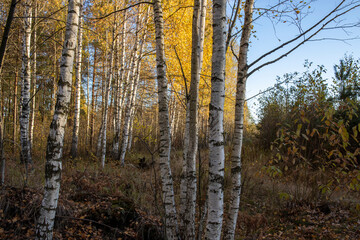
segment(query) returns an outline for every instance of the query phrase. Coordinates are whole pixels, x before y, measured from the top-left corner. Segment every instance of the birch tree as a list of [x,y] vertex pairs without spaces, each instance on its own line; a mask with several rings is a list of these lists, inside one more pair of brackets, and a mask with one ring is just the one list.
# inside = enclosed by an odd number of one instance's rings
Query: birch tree
[[126,29],[127,20],[126,22],[127,15],[125,10],[123,18],[123,23],[121,35],[121,48],[120,52],[121,56],[119,59],[119,71],[117,75],[118,75],[118,91],[117,96],[116,94],[117,100],[115,106],[116,109],[115,114],[115,133],[113,147],[113,154],[115,159],[119,159],[119,150],[120,134],[121,130],[122,102],[122,95],[124,94],[120,94],[124,86],[124,78],[125,72],[124,74],[125,68],[125,54],[126,34],[127,27]]
[[177,221],[177,217],[174,198],[173,182],[170,164],[171,136],[169,124],[168,105],[168,93],[166,73],[166,67],[164,45],[164,30],[162,6],[160,0],[154,0],[153,3],[156,46],[156,67],[157,73],[158,95],[158,100],[159,110],[158,114],[160,133],[159,156],[160,173],[161,177],[162,187],[163,202],[165,210],[165,223],[166,239],[177,239],[178,232]]
[[241,152],[243,136],[244,120],[244,112],[245,98],[247,74],[247,58],[251,29],[253,10],[254,0],[246,0],[245,5],[245,12],[244,23],[242,31],[238,61],[237,86],[235,112],[234,133],[231,160],[231,188],[230,202],[227,211],[224,227],[224,239],[234,239],[238,213],[239,209],[241,188]]
[[22,160],[26,165],[26,171],[29,164],[32,164],[29,134],[30,107],[30,99],[31,77],[31,61],[30,63],[31,32],[32,12],[31,1],[27,0],[24,3],[24,30],[22,52],[22,63],[21,76],[22,82],[21,87],[21,109],[19,122],[20,124],[20,134],[21,154]]
[[220,239],[222,226],[223,212],[223,200],[224,178],[224,157],[223,116],[223,112],[225,96],[225,60],[226,24],[226,0],[214,0],[213,5],[213,43],[212,62],[211,85],[211,99],[209,107],[209,179],[207,197],[208,205],[208,212],[205,237],[207,239]]
[[33,66],[32,79],[33,83],[32,102],[32,112],[30,126],[30,137],[29,135],[30,143],[30,147],[32,150],[33,144],[33,136],[35,119],[36,101],[37,81],[37,43],[36,45],[37,39],[37,34],[36,29],[37,31],[35,20],[36,22],[37,14],[37,1],[35,0],[34,3],[34,19],[33,40],[34,45],[33,46]]
[[[79,131],[80,115],[80,111],[81,105],[80,107],[81,87],[81,79],[82,71],[81,73],[82,61],[82,14],[82,8],[80,8],[79,24],[78,33],[78,39],[76,59],[75,76],[75,90],[76,94],[75,95],[75,101],[74,122],[72,140],[71,151],[70,155],[71,153],[72,158],[76,158],[78,153],[78,147]],[[83,3],[83,0],[80,0],[81,7]]]
[[102,126],[100,132],[101,136],[101,140],[99,140],[101,143],[101,164],[104,169],[105,164],[106,150],[106,146],[107,136],[106,138],[107,130],[107,122],[109,109],[108,105],[110,92],[110,89],[113,77],[113,69],[114,55],[113,51],[114,49],[114,45],[116,41],[115,36],[115,27],[113,28],[112,37],[112,41],[110,51],[110,64],[109,71],[108,80],[105,87],[105,91],[104,96],[105,94],[104,105],[104,110],[102,122]]
[[196,157],[198,142],[198,129],[197,125],[198,121],[198,91],[203,58],[204,33],[205,31],[206,4],[206,0],[195,0],[194,5],[192,35],[192,44],[191,67],[191,74],[190,95],[188,112],[189,110],[189,126],[187,134],[189,139],[186,160],[186,179],[187,185],[186,189],[187,193],[185,221],[187,226],[186,229],[186,239],[195,239],[195,225],[196,197]]
[[60,76],[58,84],[57,100],[48,138],[46,155],[45,176],[45,186],[44,197],[41,205],[39,218],[37,222],[36,237],[38,239],[52,239],[53,230],[56,210],[58,202],[59,196],[62,165],[62,157],[64,138],[64,134],[69,108],[71,93],[72,77],[74,58],[76,48],[80,9],[80,0],[69,0],[67,22],[60,67]]
[[[131,120],[135,110],[134,110],[136,102],[137,91],[140,74],[141,63],[143,48],[146,37],[146,31],[147,30],[143,29],[143,33],[141,37],[140,42],[139,50],[137,50],[138,46],[138,33],[136,33],[134,49],[135,55],[133,63],[131,69],[132,80],[131,81],[130,86],[127,92],[127,102],[125,111],[125,115],[122,140],[120,161],[123,166],[126,153],[128,149],[129,141],[131,141],[130,137],[131,133]],[[141,20],[140,13],[139,14],[136,32],[138,32],[141,27],[145,28],[147,22],[147,18],[148,14],[144,15]]]

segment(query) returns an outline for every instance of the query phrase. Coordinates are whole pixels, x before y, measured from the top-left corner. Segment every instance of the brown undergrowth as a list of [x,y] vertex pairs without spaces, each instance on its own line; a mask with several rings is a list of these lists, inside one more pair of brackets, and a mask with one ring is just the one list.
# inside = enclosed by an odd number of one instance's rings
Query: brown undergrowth
[[[135,164],[129,164],[122,168],[115,162],[109,162],[104,170],[100,169],[94,161],[77,159],[65,161],[63,170],[61,190],[56,217],[54,233],[54,239],[162,239],[162,224],[156,207],[154,186],[150,169],[141,169]],[[35,232],[35,223],[37,219],[42,197],[43,171],[41,162],[36,162],[35,171],[31,173],[26,187],[24,187],[24,175],[21,165],[10,161],[8,165],[8,184],[2,187],[0,195],[0,239],[33,239]]]

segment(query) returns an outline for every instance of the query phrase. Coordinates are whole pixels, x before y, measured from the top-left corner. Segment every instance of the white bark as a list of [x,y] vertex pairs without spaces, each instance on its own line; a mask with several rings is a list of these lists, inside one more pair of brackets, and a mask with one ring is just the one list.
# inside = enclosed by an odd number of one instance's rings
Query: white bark
[[127,15],[125,10],[123,21],[121,46],[121,57],[119,63],[119,73],[118,71],[119,84],[117,98],[117,105],[115,106],[116,110],[115,129],[115,134],[113,148],[113,154],[115,159],[120,159],[119,150],[120,134],[121,128],[122,108],[123,98],[123,94],[119,94],[122,93],[120,92],[125,93],[125,91],[121,92],[124,87],[125,65],[125,53],[126,35],[125,33],[127,28],[126,27],[126,23],[127,23],[126,19]]
[[134,45],[133,50],[134,54],[134,58],[128,73],[129,73],[129,76],[130,82],[127,90],[125,102],[126,102],[124,123],[122,139],[120,157],[120,161],[122,166],[124,166],[126,151],[127,151],[127,147],[129,135],[130,125],[130,115],[132,107],[133,93],[134,95],[135,86],[137,85],[137,81],[136,70],[139,63],[138,58],[139,58],[138,51],[138,35],[139,23],[140,25],[139,19],[140,17],[138,16],[135,33],[136,31],[136,33],[134,41]]
[[21,109],[19,123],[20,121],[20,133],[21,153],[22,159],[26,165],[32,164],[30,144],[29,137],[29,131],[30,109],[30,98],[31,76],[30,51],[31,43],[31,30],[32,14],[31,1],[27,0],[24,3],[25,12],[24,10],[24,28],[22,56],[22,71],[21,76],[22,80],[21,97]]
[[[33,67],[32,78],[33,82],[32,105],[32,111],[30,129],[30,136],[29,134],[30,142],[30,149],[32,149],[33,145],[33,136],[35,119],[36,111],[36,101],[37,81],[37,43],[36,45],[37,40],[37,36],[36,29],[37,31],[36,22],[35,24],[34,22],[33,37],[33,43],[34,41],[33,50]],[[37,1],[35,0],[34,3],[34,16],[35,22],[37,17]]]
[[45,190],[40,211],[40,215],[37,223],[36,236],[37,239],[52,239],[55,216],[59,196],[62,165],[62,161],[61,161],[63,149],[65,127],[67,119],[71,94],[71,90],[73,69],[74,58],[77,42],[77,38],[79,19],[80,0],[69,0],[67,22],[60,67],[60,76],[58,84],[57,100],[48,138],[46,157],[45,174]]
[[187,102],[186,111],[184,137],[183,157],[182,168],[182,172],[180,178],[180,204],[179,208],[180,226],[180,232],[182,233],[184,232],[186,227],[185,218],[187,195],[187,159],[187,154],[189,143],[189,120],[190,122],[189,116],[190,112],[189,101],[190,100],[186,99]]
[[198,90],[203,59],[203,48],[205,27],[206,7],[206,0],[196,0],[194,4],[194,9],[192,33],[192,48],[191,71],[190,97],[189,108],[189,132],[187,133],[189,136],[189,142],[186,159],[187,163],[187,193],[185,221],[186,223],[186,239],[195,239],[195,223],[196,201],[196,190],[197,192],[196,183],[197,185],[196,176],[196,156],[198,144]]
[[232,161],[231,174],[231,184],[232,182],[231,190],[230,203],[227,210],[227,216],[224,227],[224,239],[229,240],[234,239],[238,213],[239,209],[241,189],[241,152],[243,136],[244,110],[247,74],[247,57],[250,37],[254,0],[246,0],[245,7],[245,16],[244,25],[240,42],[240,46],[238,62],[237,89],[235,110],[234,136],[231,160]]
[[155,33],[156,43],[156,58],[157,80],[158,84],[159,122],[160,133],[159,154],[160,176],[161,174],[162,190],[163,202],[165,210],[165,226],[166,238],[170,240],[178,238],[177,215],[175,206],[173,186],[173,182],[170,165],[171,135],[169,126],[168,103],[168,84],[166,76],[166,67],[164,45],[163,14],[160,0],[154,0],[153,10],[154,10]]
[[114,38],[113,40],[112,47],[110,51],[110,69],[109,78],[106,85],[105,92],[105,99],[103,119],[102,127],[101,142],[101,164],[103,169],[105,165],[106,150],[106,146],[107,136],[106,138],[107,130],[107,126],[108,112],[109,108],[108,105],[110,90],[111,85],[113,76],[113,60],[114,56],[113,52],[114,46]]
[[[72,158],[76,158],[78,154],[78,147],[79,131],[80,115],[81,105],[80,107],[81,90],[81,86],[82,74],[81,70],[82,66],[82,15],[82,7],[80,9],[79,23],[78,34],[78,39],[76,59],[75,74],[75,101],[74,120],[73,133],[72,137],[71,154]],[[81,7],[82,5],[84,0],[80,0],[80,1]]]
[[[90,127],[90,105],[91,107],[90,98],[90,65],[90,60],[88,60],[87,73],[87,117],[86,132],[85,145],[88,146],[89,143],[88,142]],[[87,147],[85,148],[87,149]],[[91,150],[91,147],[90,148]]]
[[[131,139],[130,137],[132,129],[131,123],[132,115],[134,114],[134,110],[136,102],[138,84],[140,76],[141,61],[142,57],[143,48],[146,37],[146,32],[145,29],[143,35],[142,33],[141,42],[139,48],[139,53],[137,53],[137,42],[134,47],[135,55],[132,70],[132,76],[133,80],[128,91],[128,99],[127,106],[125,112],[125,116],[124,123],[122,140],[121,155],[120,159],[122,166],[124,163],[126,152],[128,150],[129,142]],[[138,22],[137,29],[141,27],[139,22],[143,22],[142,27],[146,26],[148,17],[147,13],[142,20]],[[135,39],[136,43],[138,38],[136,35]]]
[[224,149],[223,126],[223,116],[225,93],[225,62],[226,18],[226,0],[214,0],[213,5],[213,43],[212,64],[211,87],[211,99],[209,109],[209,178],[207,198],[208,196],[208,214],[207,218],[205,239],[220,239],[222,226],[223,214],[223,202],[224,180]]

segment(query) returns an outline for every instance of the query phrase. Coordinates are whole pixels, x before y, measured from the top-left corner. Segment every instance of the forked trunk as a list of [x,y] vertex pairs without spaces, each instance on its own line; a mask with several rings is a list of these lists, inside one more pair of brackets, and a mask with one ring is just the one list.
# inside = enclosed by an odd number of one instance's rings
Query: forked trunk
[[185,222],[187,223],[186,230],[186,239],[195,239],[195,222],[197,182],[196,175],[196,156],[198,145],[198,90],[203,59],[203,50],[205,26],[206,8],[206,0],[196,0],[194,6],[192,36],[191,74],[190,94],[189,109],[189,133],[185,133],[189,135],[189,142],[186,159],[187,163],[186,176],[187,180],[187,194],[186,207]]

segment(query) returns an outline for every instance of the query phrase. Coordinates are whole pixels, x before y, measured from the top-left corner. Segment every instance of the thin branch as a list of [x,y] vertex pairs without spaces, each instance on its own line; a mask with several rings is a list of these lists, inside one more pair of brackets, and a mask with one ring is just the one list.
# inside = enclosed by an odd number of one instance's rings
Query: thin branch
[[183,68],[181,61],[181,59],[180,59],[176,49],[176,46],[174,46],[174,50],[178,61],[180,66],[184,82],[185,86],[185,91],[187,102],[189,97],[188,91],[187,82],[187,81]]
[[[319,21],[307,30],[300,34],[296,37],[284,43],[268,52],[264,54],[247,66],[250,68],[255,64],[267,56],[275,52],[293,42],[297,40],[315,28],[319,25],[335,12],[336,12],[339,7],[346,1],[344,0],[342,0],[340,4],[335,7],[332,11]],[[250,73],[248,76],[251,75]]]
[[289,79],[287,79],[281,82],[276,84],[272,87],[258,93],[246,99],[245,101],[248,101],[252,99],[257,97],[258,96],[270,91],[276,88],[285,83],[287,83],[291,80]]
[[[329,20],[325,23],[324,23],[322,27],[320,27],[317,31],[307,38],[306,38],[293,48],[284,54],[273,60],[265,63],[256,68],[249,73],[248,72],[247,78],[255,72],[266,66],[276,62],[285,57],[306,42],[316,35],[325,28],[325,26],[332,22],[333,21],[337,18],[351,11],[360,6],[360,4],[358,5],[356,5],[349,9],[335,16]],[[263,57],[260,57],[251,64],[250,63],[249,67],[259,60],[259,59]],[[274,48],[274,50],[273,50],[267,53],[273,52],[272,53],[276,51]],[[282,48],[284,44],[279,48],[279,47],[275,49],[278,49]],[[288,42],[295,40],[293,39],[289,41]],[[266,55],[265,53],[263,56]],[[298,39],[298,37],[295,38]],[[313,26],[312,29],[314,28]]]
[[125,11],[133,7],[143,4],[151,4],[152,6],[153,2],[143,1],[145,2],[140,2],[130,5],[129,6],[122,9],[117,10],[109,13],[103,16],[99,17],[88,18],[86,19],[93,20],[101,20],[106,18],[112,15],[113,14],[120,12]]

